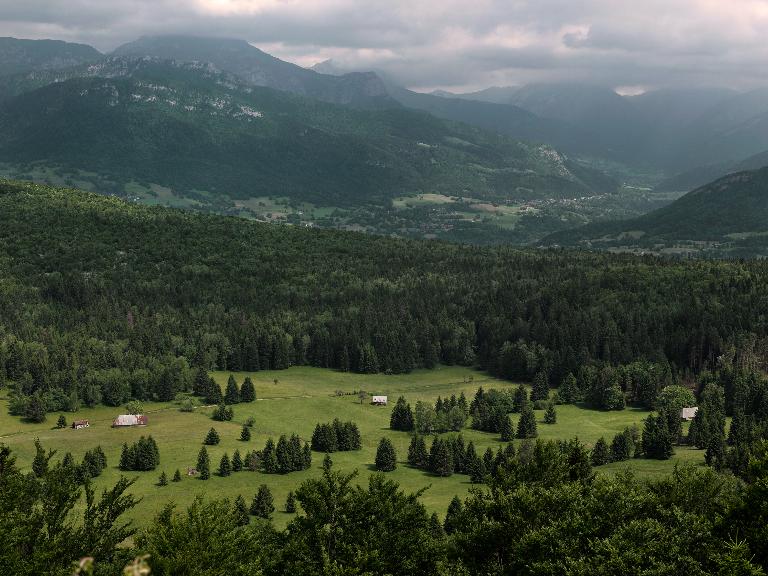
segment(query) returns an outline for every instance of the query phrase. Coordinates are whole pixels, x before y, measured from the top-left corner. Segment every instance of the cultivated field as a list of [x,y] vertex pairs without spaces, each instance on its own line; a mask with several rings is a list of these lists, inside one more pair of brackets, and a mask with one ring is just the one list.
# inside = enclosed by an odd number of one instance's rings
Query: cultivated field
[[[150,422],[146,428],[114,429],[109,425],[121,409],[101,406],[66,415],[68,424],[74,419],[89,418],[92,427],[83,430],[53,429],[58,415],[51,413],[44,424],[30,424],[8,415],[6,399],[0,400],[0,442],[12,447],[22,468],[29,468],[34,454],[34,438],[39,437],[44,446],[58,451],[57,458],[70,450],[78,461],[86,450],[101,444],[108,458],[108,468],[96,481],[98,487],[112,484],[122,474],[117,467],[123,442],[132,442],[150,433],[160,445],[161,466],[154,472],[126,474],[138,478],[131,490],[143,499],[131,514],[140,524],[153,515],[169,500],[185,507],[198,493],[214,498],[244,496],[249,503],[260,484],[267,483],[275,496],[275,524],[282,527],[291,516],[281,511],[288,491],[293,490],[305,479],[319,474],[323,454],[313,453],[312,469],[282,476],[244,471],[225,478],[214,475],[207,481],[185,477],[186,467],[196,465],[196,458],[206,433],[213,425],[221,435],[221,444],[208,448],[213,473],[223,453],[231,454],[238,448],[242,453],[263,447],[266,440],[295,432],[308,441],[317,422],[329,422],[335,417],[356,422],[361,430],[363,447],[361,451],[336,453],[333,457],[335,465],[346,471],[357,469],[362,482],[372,473],[377,443],[385,434],[394,441],[400,466],[388,476],[398,481],[405,490],[414,491],[430,485],[422,499],[426,506],[442,515],[454,494],[465,495],[471,485],[465,475],[439,478],[405,466],[409,434],[388,430],[391,409],[398,396],[403,394],[413,406],[418,399],[431,401],[462,392],[471,400],[477,387],[515,387],[512,383],[496,380],[480,372],[458,367],[445,367],[398,376],[348,374],[304,367],[298,367],[283,371],[250,374],[255,384],[258,399],[255,403],[235,405],[233,422],[215,422],[210,417],[211,409],[199,408],[193,413],[180,412],[178,403],[164,404],[144,403]],[[559,406],[557,425],[542,424],[543,411],[537,411],[539,436],[545,439],[578,437],[589,445],[603,435],[608,441],[628,424],[641,424],[647,413],[633,408],[618,412],[600,412],[577,406]],[[641,475],[656,476],[667,473],[680,461],[703,463],[703,451],[679,448],[671,461],[634,460],[600,467],[604,473],[630,468]],[[501,444],[497,435],[465,429],[465,440],[473,440],[480,454],[489,446],[495,449]],[[373,407],[366,401],[362,406],[355,392],[362,389],[371,394],[387,394],[390,399],[390,407]],[[160,472],[165,470],[170,478],[178,467],[184,476],[182,482],[160,487],[156,485]],[[251,441],[239,441],[241,426],[251,415],[256,420]],[[216,380],[224,387],[229,373],[214,373]],[[246,374],[236,373],[235,378],[241,383]],[[335,396],[338,390],[352,395]]]

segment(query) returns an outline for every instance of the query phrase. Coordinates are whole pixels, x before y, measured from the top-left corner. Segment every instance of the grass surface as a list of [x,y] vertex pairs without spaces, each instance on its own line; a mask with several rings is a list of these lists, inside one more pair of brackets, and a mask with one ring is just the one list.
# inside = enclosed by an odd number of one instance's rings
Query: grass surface
[[[90,419],[91,427],[83,430],[53,429],[58,415],[51,413],[44,424],[25,423],[7,413],[7,399],[0,400],[0,442],[12,447],[22,468],[29,469],[34,455],[34,439],[38,436],[45,447],[58,450],[57,459],[69,450],[79,460],[88,449],[101,445],[108,457],[108,469],[96,480],[97,488],[113,484],[122,473],[117,467],[122,444],[134,442],[142,435],[151,434],[159,444],[162,465],[154,472],[126,474],[138,478],[131,490],[143,500],[130,514],[140,525],[153,516],[169,500],[186,507],[198,493],[214,498],[244,496],[249,503],[261,483],[268,484],[275,498],[275,525],[284,526],[291,517],[282,511],[288,491],[293,490],[305,479],[319,475],[323,455],[313,452],[312,469],[282,476],[242,471],[224,479],[214,475],[207,481],[186,477],[186,467],[194,465],[205,434],[212,425],[221,435],[221,444],[208,448],[213,472],[223,454],[263,448],[267,438],[295,432],[308,441],[317,422],[329,422],[335,417],[356,422],[361,430],[363,447],[361,451],[333,454],[334,465],[345,471],[359,470],[359,481],[365,482],[372,471],[377,444],[382,436],[389,436],[394,443],[400,464],[389,476],[409,492],[430,486],[421,498],[426,507],[443,515],[453,495],[465,496],[471,485],[465,475],[438,478],[404,465],[410,434],[388,430],[389,418],[395,399],[403,394],[413,406],[418,399],[430,401],[462,392],[471,400],[477,387],[512,388],[515,384],[496,380],[482,373],[459,367],[446,367],[397,376],[349,374],[306,367],[295,367],[285,371],[252,373],[258,400],[254,403],[234,406],[234,421],[226,423],[211,421],[209,408],[198,408],[194,413],[182,413],[177,404],[144,403],[150,424],[145,428],[113,429],[110,422],[121,409],[101,406],[66,415],[68,424],[74,419]],[[601,412],[578,406],[558,406],[558,424],[548,426],[542,422],[544,411],[537,411],[539,436],[544,439],[578,437],[589,446],[603,435],[609,442],[614,434],[635,423],[641,424],[648,413],[634,408],[619,412]],[[611,473],[628,468],[648,478],[668,474],[678,461],[703,462],[703,451],[678,448],[670,461],[637,460],[600,467],[601,472]],[[495,449],[501,444],[497,435],[467,429],[463,432],[466,441],[473,440],[480,454],[489,446]],[[356,395],[335,396],[336,390],[351,393],[362,389],[371,394],[384,394],[390,397],[390,407],[373,407],[366,401],[362,406]],[[177,467],[183,472],[183,481],[163,487],[156,486],[160,472],[165,470],[170,479]],[[241,425],[252,415],[256,421],[250,443],[239,441]],[[215,378],[223,387],[230,373],[214,373]],[[240,384],[246,374],[236,373],[236,378]]]

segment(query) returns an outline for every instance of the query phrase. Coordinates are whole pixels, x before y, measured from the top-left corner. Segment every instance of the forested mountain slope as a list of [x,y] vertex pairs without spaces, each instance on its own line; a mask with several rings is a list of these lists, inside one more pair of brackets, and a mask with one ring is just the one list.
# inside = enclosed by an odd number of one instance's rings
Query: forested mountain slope
[[404,372],[438,362],[480,366],[504,377],[525,378],[546,367],[554,384],[583,365],[621,364],[644,360],[660,363],[668,370],[698,372],[710,366],[746,332],[761,342],[768,336],[768,266],[762,262],[741,263],[709,262],[675,263],[651,258],[474,247],[255,223],[246,220],[136,205],[95,194],[5,181],[0,186],[0,382],[13,381],[21,395],[42,394],[50,410],[63,409],[73,394],[91,404],[105,398],[118,404],[128,397],[166,398],[185,386],[191,366],[232,370],[280,369],[296,363],[364,372]]
[[759,170],[742,172],[729,175],[689,193],[668,206],[638,218],[620,222],[593,224],[579,229],[554,234],[544,240],[543,244],[582,245],[601,248],[627,248],[650,249],[680,248],[706,252],[715,250],[719,253],[736,256],[749,255],[768,256],[768,167]]
[[321,206],[384,205],[394,196],[408,196],[426,192],[498,200],[538,197],[575,197],[599,191],[610,192],[616,183],[570,162],[549,148],[520,143],[492,133],[442,121],[423,113],[401,109],[367,111],[332,105],[265,88],[249,86],[206,65],[177,64],[149,59],[114,59],[83,69],[66,72],[65,78],[6,101],[0,108],[0,153],[5,162],[49,164],[74,174],[83,171],[99,173],[113,181],[115,192],[125,194],[125,185],[135,182],[168,186],[178,195],[241,198],[276,195],[309,201]]

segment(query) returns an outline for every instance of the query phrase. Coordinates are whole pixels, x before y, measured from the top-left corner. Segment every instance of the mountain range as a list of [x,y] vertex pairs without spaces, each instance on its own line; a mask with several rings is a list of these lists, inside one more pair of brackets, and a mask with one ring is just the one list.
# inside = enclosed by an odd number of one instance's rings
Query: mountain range
[[[667,174],[656,187],[660,191],[685,192],[730,173],[768,166],[768,93],[759,91],[740,93],[719,89],[662,90],[624,97],[605,87],[574,84],[541,84],[461,94],[413,92],[373,72],[345,72],[329,61],[309,70],[278,59],[241,40],[176,36],[142,37],[105,55],[87,46],[54,41],[0,40],[0,173],[99,190],[145,201],[237,214],[294,216],[316,206],[336,211],[321,221],[313,216],[306,224],[361,227],[373,232],[436,236],[462,229],[461,238],[477,238],[466,227],[484,228],[484,237],[529,242],[554,231],[547,243],[591,243],[594,230],[622,230],[624,225],[601,221],[638,216],[663,202],[634,183],[616,197],[619,182],[602,171],[634,179],[633,172]],[[569,234],[561,231],[591,220],[600,222]],[[656,228],[643,235],[648,246]],[[682,198],[675,206],[695,207]]]

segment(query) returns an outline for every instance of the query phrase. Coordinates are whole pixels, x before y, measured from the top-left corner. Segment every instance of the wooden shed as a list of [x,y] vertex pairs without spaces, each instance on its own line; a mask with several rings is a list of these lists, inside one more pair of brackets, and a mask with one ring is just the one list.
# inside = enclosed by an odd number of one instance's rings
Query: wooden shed
[[686,421],[690,421],[694,419],[698,411],[698,407],[684,407],[681,411],[681,416],[682,420]]
[[72,422],[71,427],[73,429],[81,429],[90,427],[89,420],[76,420]]
[[115,427],[123,427],[146,426],[148,423],[148,418],[144,415],[127,414],[125,415],[120,415],[114,419],[112,426]]
[[372,396],[371,404],[373,405],[380,406],[387,406],[388,402],[388,397],[386,396]]

